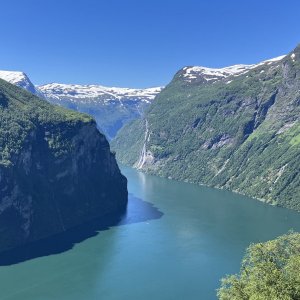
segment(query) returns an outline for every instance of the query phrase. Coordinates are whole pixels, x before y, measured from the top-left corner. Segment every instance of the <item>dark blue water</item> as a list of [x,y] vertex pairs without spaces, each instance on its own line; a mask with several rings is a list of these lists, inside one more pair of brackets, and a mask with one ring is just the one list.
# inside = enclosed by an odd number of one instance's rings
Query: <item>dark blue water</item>
[[193,299],[215,299],[216,289],[219,285],[219,281],[225,274],[238,272],[241,259],[245,249],[250,243],[269,240],[292,229],[300,232],[300,214],[284,209],[269,206],[252,199],[225,191],[207,188],[146,175],[129,168],[123,168],[123,172],[128,178],[130,201],[127,215],[114,226],[107,230],[96,231],[88,238],[73,242],[72,246],[51,255],[51,253],[16,264],[0,267],[0,299],[27,300],[46,300],[50,299],[61,300],[127,300],[168,299],[172,300]]

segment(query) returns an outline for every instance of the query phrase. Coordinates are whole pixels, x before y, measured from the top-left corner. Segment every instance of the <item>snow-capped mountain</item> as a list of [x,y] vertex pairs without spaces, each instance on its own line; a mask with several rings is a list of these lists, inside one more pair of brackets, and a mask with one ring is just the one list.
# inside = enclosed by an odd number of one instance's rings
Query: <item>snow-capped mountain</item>
[[48,99],[55,100],[59,101],[68,99],[72,102],[102,102],[107,103],[111,101],[140,101],[150,103],[155,97],[162,89],[161,87],[157,87],[144,89],[118,88],[120,87],[107,87],[99,85],[86,85],[66,84],[52,83],[39,86],[37,87],[44,95]]
[[251,70],[264,65],[270,65],[278,61],[284,59],[285,55],[278,57],[261,62],[257,64],[253,64],[249,65],[240,64],[222,68],[209,68],[200,66],[186,67],[182,69],[179,73],[179,77],[185,81],[191,83],[203,81],[204,83],[207,82],[213,83],[214,82],[225,79],[231,76],[238,76],[246,73]]
[[42,95],[36,88],[32,83],[28,77],[24,72],[16,71],[0,71],[0,78],[8,82],[25,89],[30,92],[36,95],[41,97]]
[[12,71],[0,71],[0,78],[25,89],[30,92],[49,101],[51,103],[92,115],[96,120],[100,130],[104,132],[109,139],[113,138],[121,127],[131,120],[141,117],[145,109],[162,89],[162,87],[158,87],[143,89],[137,89],[113,87],[107,87],[99,85],[89,85],[61,84],[55,83],[38,86],[34,86],[26,74],[22,72]]
[[[99,127],[106,135],[110,139],[114,138],[117,133],[125,124],[134,119],[140,118],[145,110],[151,103],[154,98],[160,93],[163,87],[158,87],[142,89],[138,89],[114,87],[108,87],[100,85],[90,85],[68,84],[52,83],[38,86],[34,86],[26,74],[22,72],[0,71],[0,78],[12,83],[48,100],[51,103],[92,115],[95,119]],[[256,68],[263,66],[268,66],[286,57],[283,55],[257,64],[247,65],[242,64],[221,68],[210,68],[199,66],[186,67],[180,70],[176,75],[177,78],[189,84],[197,83],[210,84],[221,80],[230,83],[234,77],[244,74]],[[264,72],[263,69],[259,72]]]
[[158,87],[143,89],[137,89],[113,87],[107,87],[99,85],[87,85],[65,84],[52,83],[40,86],[37,87],[49,102],[92,115],[95,119],[99,127],[106,135],[111,140],[121,128],[128,122],[134,119],[141,117],[145,109],[162,89],[162,87]]

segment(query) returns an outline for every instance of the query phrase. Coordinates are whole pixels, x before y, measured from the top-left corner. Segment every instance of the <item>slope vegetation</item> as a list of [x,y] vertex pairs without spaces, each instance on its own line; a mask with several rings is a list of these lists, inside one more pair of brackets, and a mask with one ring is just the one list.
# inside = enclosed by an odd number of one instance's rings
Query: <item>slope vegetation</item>
[[106,215],[118,213],[125,209],[127,202],[127,180],[120,172],[114,156],[110,151],[109,144],[105,138],[97,129],[95,121],[89,116],[54,106],[26,91],[0,79],[0,252],[65,231],[72,227]]
[[[300,77],[300,46],[287,55],[255,65],[241,65],[220,69],[212,69],[200,67],[187,67],[179,71],[171,82],[156,98],[145,115],[144,120],[138,120],[129,124],[122,129],[112,144],[119,160],[124,164],[135,165],[140,161],[140,154],[144,153],[143,165],[139,164],[139,169],[162,176],[231,190],[257,198],[272,204],[300,210]],[[146,143],[144,143],[146,123],[149,131]]]

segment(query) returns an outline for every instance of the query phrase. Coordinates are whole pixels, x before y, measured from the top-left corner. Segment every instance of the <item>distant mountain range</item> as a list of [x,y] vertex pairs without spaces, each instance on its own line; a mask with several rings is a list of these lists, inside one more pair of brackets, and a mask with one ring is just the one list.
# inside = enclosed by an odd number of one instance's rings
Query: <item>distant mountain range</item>
[[119,161],[150,173],[170,178],[227,189],[251,196],[271,204],[287,207],[300,211],[300,45],[289,54],[253,65],[239,65],[218,69],[202,67],[186,67],[178,71],[172,80],[156,98],[145,114],[143,119],[137,120],[123,127],[112,142],[112,146],[116,153]]
[[99,127],[109,139],[112,139],[123,125],[132,120],[139,118],[143,115],[144,111],[162,88],[136,89],[112,87],[106,87],[98,85],[82,85],[60,84],[53,83],[36,87],[39,90],[49,102],[92,115],[96,120]]
[[89,85],[61,84],[55,83],[38,86],[34,85],[26,74],[22,72],[8,71],[0,71],[0,78],[5,80],[17,86],[21,87],[34,94],[47,100],[52,103],[78,111],[90,114],[96,119],[99,129],[104,132],[109,139],[112,139],[123,125],[132,120],[141,117],[145,109],[162,89],[161,87],[157,87],[145,89],[136,89],[113,87],[107,87],[99,85]]

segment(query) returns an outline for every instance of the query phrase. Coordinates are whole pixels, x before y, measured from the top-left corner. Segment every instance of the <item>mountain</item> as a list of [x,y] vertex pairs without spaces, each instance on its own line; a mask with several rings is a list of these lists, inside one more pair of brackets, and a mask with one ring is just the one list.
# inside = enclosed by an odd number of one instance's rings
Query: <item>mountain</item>
[[218,68],[210,68],[198,66],[190,67],[186,67],[178,73],[178,77],[184,82],[196,84],[197,82],[198,84],[213,83],[225,79],[231,76],[235,77],[246,73],[251,70],[261,66],[267,66],[272,64],[283,59],[285,55],[268,60],[264,61],[258,64],[246,65],[241,64],[217,69]]
[[105,134],[108,139],[113,139],[120,128],[130,121],[141,117],[144,111],[150,104],[157,94],[161,92],[162,87],[158,87],[142,89],[137,89],[113,87],[107,87],[99,85],[87,85],[65,84],[54,83],[37,86],[34,86],[26,74],[22,72],[6,71],[0,71],[0,78],[24,89],[38,96],[47,100],[51,103],[81,112],[86,113],[94,117],[100,130]]
[[0,69],[0,79],[2,79],[8,82],[24,89],[38,96],[42,97],[42,95],[39,91],[32,83],[26,74],[22,72],[16,71],[1,71]]
[[271,204],[286,207],[300,211],[300,99],[300,45],[293,51],[287,55],[254,65],[240,65],[219,69],[200,67],[185,67],[176,74],[171,82],[156,98],[147,111],[143,119],[134,121],[124,126],[113,141],[112,146],[116,152],[119,161],[150,173],[166,177],[230,190],[256,198]]
[[101,218],[109,214],[117,214],[125,209],[127,202],[127,180],[120,172],[114,156],[104,135],[99,132],[95,122],[90,116],[52,105],[28,92],[0,79],[0,248],[0,252],[65,231],[73,227],[97,218]]
[[128,122],[141,117],[144,111],[155,97],[162,89],[161,87],[142,89],[136,89],[112,87],[106,87],[98,85],[85,85],[63,84],[52,83],[44,85],[38,86],[39,90],[49,102],[78,111],[90,114],[94,117],[99,127],[109,139],[113,138],[121,127]]

